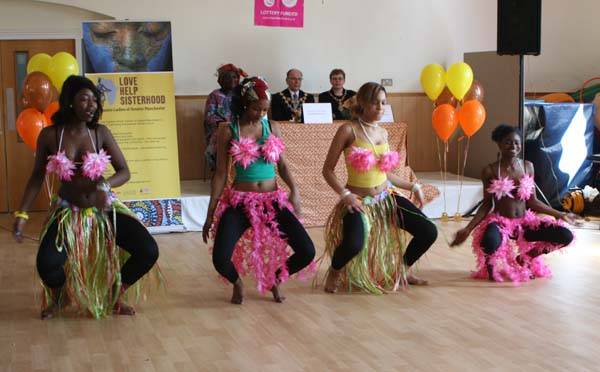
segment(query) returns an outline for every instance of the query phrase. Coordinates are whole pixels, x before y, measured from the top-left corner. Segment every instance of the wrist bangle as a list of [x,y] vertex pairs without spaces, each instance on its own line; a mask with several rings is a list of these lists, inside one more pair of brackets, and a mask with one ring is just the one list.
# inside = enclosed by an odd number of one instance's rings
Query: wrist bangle
[[14,217],[17,218],[21,218],[25,220],[28,220],[29,218],[29,216],[27,212],[23,211],[15,211],[14,213]]
[[340,194],[340,200],[344,199],[347,196],[351,194],[351,191],[347,189],[344,189]]
[[109,192],[111,188],[109,183],[106,181],[102,181],[102,182],[97,184],[96,189],[99,190],[106,192]]
[[412,193],[415,193],[421,190],[421,185],[419,183],[415,182],[412,187],[411,190]]

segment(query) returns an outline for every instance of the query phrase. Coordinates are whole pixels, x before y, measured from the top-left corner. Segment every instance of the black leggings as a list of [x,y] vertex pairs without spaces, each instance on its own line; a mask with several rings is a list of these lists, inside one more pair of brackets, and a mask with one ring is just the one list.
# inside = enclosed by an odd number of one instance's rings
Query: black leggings
[[[559,226],[546,226],[542,224],[537,230],[526,229],[524,232],[524,238],[528,241],[532,242],[536,241],[549,242],[561,246],[565,246],[571,243],[573,236],[572,232],[567,228]],[[487,227],[481,240],[481,246],[483,251],[488,255],[493,254],[500,246],[502,242],[502,237],[498,225],[495,223],[490,223]],[[549,252],[531,252],[532,255],[537,255]]]
[[[412,266],[431,246],[437,240],[437,228],[420,210],[407,199],[396,195],[395,197],[397,205],[399,227],[410,233],[413,237],[406,249],[404,256],[404,261],[407,266]],[[341,244],[336,248],[332,260],[332,265],[333,269],[338,270],[342,268],[362,250],[365,233],[361,214],[357,212],[345,214],[343,221],[343,236]]]
[[[222,216],[218,225],[214,242],[213,255],[213,262],[214,266],[218,272],[232,283],[236,282],[239,276],[231,260],[235,246],[237,242],[245,231],[251,226],[242,206],[235,207],[237,208],[230,207],[226,209]],[[294,252],[286,261],[286,265],[289,273],[291,275],[299,271],[310,263],[313,259],[315,255],[315,249],[312,241],[305,229],[292,212],[286,208],[281,209],[276,206],[276,215],[275,219],[281,232],[282,238],[286,238],[289,245]]]
[[[131,255],[121,268],[121,282],[128,286],[133,284],[152,268],[159,256],[158,247],[154,239],[143,225],[133,217],[118,213],[116,213],[116,242],[119,247],[125,250]],[[48,229],[41,242],[37,256],[37,269],[40,276],[45,285],[51,288],[58,288],[62,287],[66,279],[63,267],[67,259],[67,254],[65,249],[59,252],[55,244],[59,222],[54,221]]]

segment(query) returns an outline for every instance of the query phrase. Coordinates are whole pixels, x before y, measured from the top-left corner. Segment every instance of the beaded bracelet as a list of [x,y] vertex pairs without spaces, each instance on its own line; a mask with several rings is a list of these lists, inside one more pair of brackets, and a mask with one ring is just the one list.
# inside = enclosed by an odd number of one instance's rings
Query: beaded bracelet
[[347,189],[344,189],[340,194],[340,200],[344,199],[347,196],[351,194],[351,191]]
[[27,212],[23,211],[15,211],[14,213],[14,217],[17,218],[21,218],[25,220],[28,220],[29,218],[29,216]]
[[105,192],[109,192],[111,188],[109,183],[106,181],[102,181],[101,183],[97,184],[97,190],[100,190]]

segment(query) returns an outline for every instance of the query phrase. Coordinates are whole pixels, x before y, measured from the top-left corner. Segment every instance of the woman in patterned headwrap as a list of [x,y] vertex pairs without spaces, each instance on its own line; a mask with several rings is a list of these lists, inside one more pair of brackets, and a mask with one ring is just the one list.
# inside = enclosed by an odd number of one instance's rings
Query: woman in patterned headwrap
[[216,167],[216,132],[219,123],[231,121],[231,101],[235,87],[239,86],[240,78],[248,75],[241,69],[232,64],[225,64],[217,70],[218,81],[220,88],[215,90],[209,94],[205,105],[204,118],[204,125],[206,145],[205,155],[208,167],[211,171],[215,171]]

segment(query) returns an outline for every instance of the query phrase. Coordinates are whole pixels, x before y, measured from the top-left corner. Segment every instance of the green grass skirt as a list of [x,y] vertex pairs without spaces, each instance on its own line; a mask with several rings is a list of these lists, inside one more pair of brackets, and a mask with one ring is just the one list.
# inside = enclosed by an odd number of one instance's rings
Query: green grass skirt
[[[58,297],[62,299],[66,295],[72,305],[82,312],[86,311],[97,319],[111,315],[121,290],[121,280],[120,269],[122,265],[129,257],[129,253],[117,247],[115,237],[116,213],[124,214],[138,219],[122,202],[117,199],[113,200],[110,211],[103,211],[96,208],[77,208],[56,197],[52,203],[48,219],[41,233],[40,242],[53,222],[58,224],[58,229],[55,244],[57,250],[66,250],[67,260],[64,266],[66,281]],[[158,265],[154,265],[153,269],[140,280],[130,287],[127,292],[131,300],[138,301],[143,297],[143,288],[149,277],[153,277],[158,286],[162,285],[163,280]],[[42,309],[47,307],[55,301],[50,288],[46,287],[42,282],[44,293],[42,300]]]
[[[351,291],[356,288],[369,293],[380,294],[390,291],[394,291],[406,286],[407,269],[404,264],[403,257],[406,246],[406,233],[399,227],[396,201],[394,195],[401,195],[395,188],[391,187],[376,197],[367,197],[362,200],[364,213],[361,214],[365,233],[362,251],[343,268],[342,282],[344,287]],[[335,250],[341,243],[343,236],[343,219],[348,211],[344,204],[340,202],[336,206],[328,218],[325,229],[326,238],[326,246],[324,255],[331,259]]]

